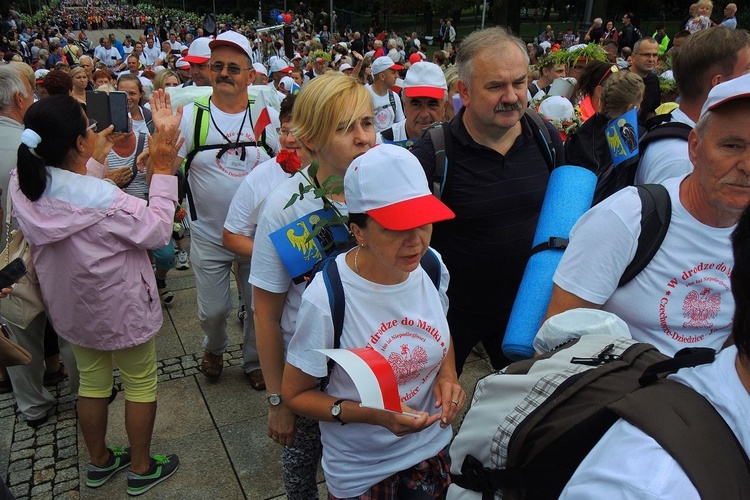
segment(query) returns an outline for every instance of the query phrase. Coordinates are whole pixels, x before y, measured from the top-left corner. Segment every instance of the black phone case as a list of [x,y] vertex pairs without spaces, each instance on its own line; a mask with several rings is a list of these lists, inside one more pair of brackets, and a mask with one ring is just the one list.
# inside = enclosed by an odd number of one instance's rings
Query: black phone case
[[26,265],[21,257],[15,259],[2,269],[0,269],[0,289],[9,287],[18,281],[26,274],[27,270]]

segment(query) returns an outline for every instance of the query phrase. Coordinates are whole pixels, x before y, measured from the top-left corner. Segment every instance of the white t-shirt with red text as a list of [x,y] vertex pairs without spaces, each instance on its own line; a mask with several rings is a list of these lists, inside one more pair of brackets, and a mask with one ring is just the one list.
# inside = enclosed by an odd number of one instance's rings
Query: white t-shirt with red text
[[[380,285],[364,279],[351,270],[345,261],[345,253],[336,258],[345,294],[345,314],[340,348],[355,348],[370,347],[383,355],[394,369],[402,402],[414,410],[436,413],[433,385],[443,360],[450,346],[450,335],[446,318],[448,303],[446,292],[449,278],[446,267],[440,259],[442,272],[439,292],[420,265],[402,284]],[[321,422],[322,462],[328,488],[335,497],[344,498],[358,496],[375,484],[393,474],[434,456],[448,444],[452,436],[451,428],[441,429],[437,423],[418,433],[397,437],[384,427],[366,424],[350,423],[342,427],[338,422]],[[311,349],[333,348],[333,330],[328,296],[323,279],[314,279],[303,294],[297,318],[297,327],[287,352],[287,361],[311,376],[322,377],[327,374],[327,357]],[[344,370],[337,366],[332,371],[326,392],[338,398],[361,401],[355,386]]]
[[628,284],[617,287],[624,270],[634,257],[640,232],[641,204],[635,188],[629,187],[603,201],[582,216],[571,231],[570,242],[552,280],[561,288],[587,301],[602,305],[602,309],[617,315],[627,323],[634,339],[651,343],[664,353],[671,356],[684,347],[709,347],[719,351],[731,331],[735,306],[730,285],[730,277],[734,261],[730,240],[734,227],[716,228],[701,223],[686,210],[679,199],[679,188],[684,176],[663,182],[671,197],[672,217],[667,234],[659,250],[645,269]]
[[[192,200],[198,219],[191,222],[191,230],[208,240],[220,245],[223,227],[233,196],[244,179],[252,169],[271,158],[263,147],[245,147],[245,159],[241,157],[242,148],[228,150],[217,159],[218,148],[200,152],[194,158],[189,169],[188,180],[192,195]],[[211,103],[208,133],[206,139],[206,144],[213,145],[229,144],[222,134],[233,143],[237,141],[238,135],[242,126],[240,142],[255,142],[249,109],[240,113],[228,114],[219,109]],[[188,104],[184,109],[180,129],[185,140],[178,153],[179,157],[186,158],[193,146],[194,122],[194,104]],[[268,145],[278,152],[278,144],[270,126],[266,128]]]

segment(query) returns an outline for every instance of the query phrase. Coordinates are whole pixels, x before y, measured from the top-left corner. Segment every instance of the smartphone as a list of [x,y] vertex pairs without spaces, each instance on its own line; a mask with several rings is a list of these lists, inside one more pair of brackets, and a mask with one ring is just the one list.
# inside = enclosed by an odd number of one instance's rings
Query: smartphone
[[5,338],[9,340],[12,340],[12,333],[9,328],[5,323],[0,323],[0,331]]
[[114,132],[130,132],[129,109],[126,92],[114,91],[109,93],[101,91],[87,91],[87,100],[86,111],[89,118],[97,121],[97,130],[101,131],[114,124]]
[[126,133],[130,131],[129,109],[127,97],[127,92],[115,91],[109,93],[110,114],[111,122],[114,126],[114,132],[122,132]]
[[23,259],[19,257],[15,259],[2,269],[0,269],[0,289],[9,287],[22,278],[27,273],[27,269]]
[[97,120],[97,130],[100,131],[105,129],[111,125],[110,109],[109,104],[109,97],[107,93],[102,91],[87,91],[86,103],[86,112],[90,120]]

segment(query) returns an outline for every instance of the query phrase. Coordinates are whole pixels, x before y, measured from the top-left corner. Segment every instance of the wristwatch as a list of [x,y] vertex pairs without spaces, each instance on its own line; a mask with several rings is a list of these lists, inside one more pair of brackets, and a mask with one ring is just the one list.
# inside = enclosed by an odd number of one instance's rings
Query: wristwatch
[[273,407],[279,406],[282,403],[283,399],[281,395],[275,393],[270,395],[267,398],[268,403]]
[[339,399],[332,405],[331,410],[331,414],[333,418],[339,422],[342,426],[346,424],[340,417],[342,409],[341,406],[342,403],[347,400],[343,399]]

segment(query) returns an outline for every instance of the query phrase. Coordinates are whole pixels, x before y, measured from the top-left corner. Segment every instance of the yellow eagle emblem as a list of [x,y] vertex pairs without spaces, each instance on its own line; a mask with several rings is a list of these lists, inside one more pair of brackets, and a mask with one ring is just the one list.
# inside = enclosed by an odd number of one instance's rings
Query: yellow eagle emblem
[[319,248],[318,248],[314,239],[310,237],[310,232],[306,225],[303,221],[299,221],[296,225],[302,229],[302,234],[297,234],[294,227],[287,230],[286,235],[289,241],[293,247],[303,254],[304,261],[317,260],[322,258]]

